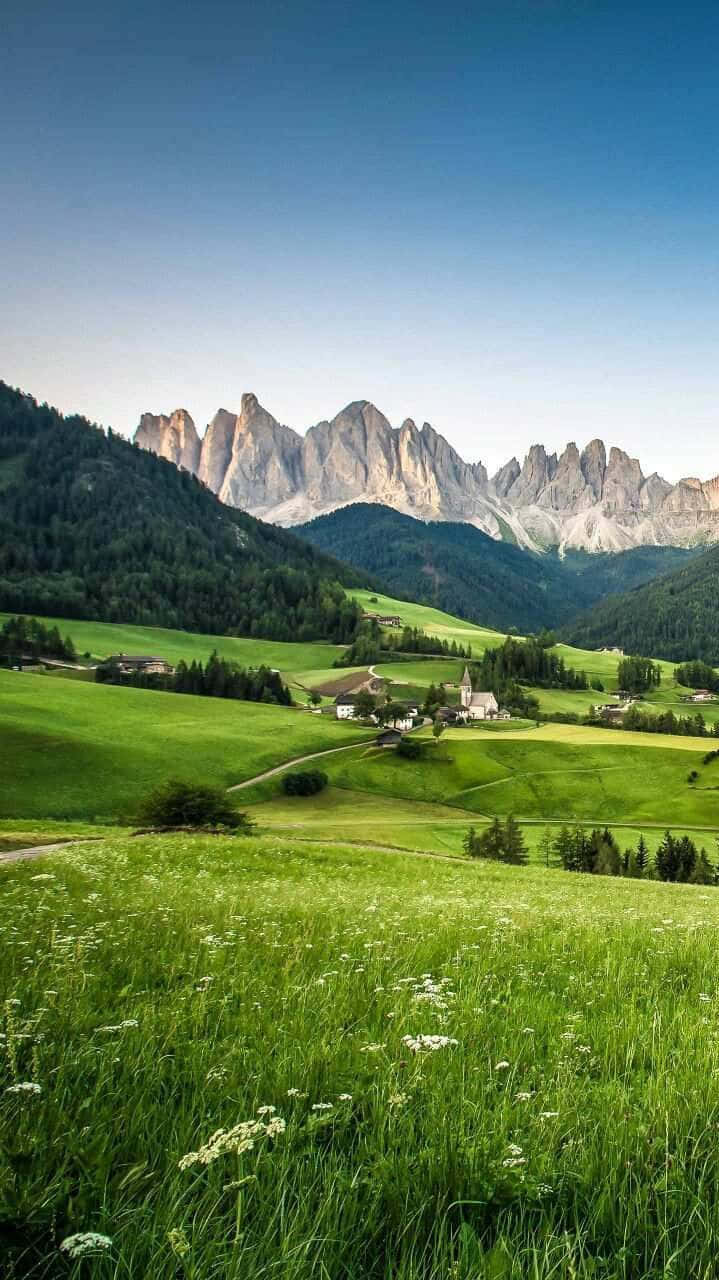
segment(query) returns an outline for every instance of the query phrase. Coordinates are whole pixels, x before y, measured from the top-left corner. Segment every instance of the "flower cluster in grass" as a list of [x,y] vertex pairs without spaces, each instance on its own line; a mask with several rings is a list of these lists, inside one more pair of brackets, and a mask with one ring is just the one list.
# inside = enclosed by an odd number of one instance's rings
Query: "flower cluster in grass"
[[715,978],[719,904],[700,888],[599,879],[585,883],[544,869],[444,864],[253,836],[244,841],[178,838],[107,841],[53,854],[52,873],[17,863],[0,878],[0,1174],[0,1213],[18,1225],[8,1247],[14,1273],[115,1276],[263,1278],[272,1273],[296,1280],[322,1275],[384,1280],[389,1268],[401,1280],[496,1276],[612,1280],[711,1275],[719,1247],[719,1212],[713,1192],[719,1169],[719,993]]

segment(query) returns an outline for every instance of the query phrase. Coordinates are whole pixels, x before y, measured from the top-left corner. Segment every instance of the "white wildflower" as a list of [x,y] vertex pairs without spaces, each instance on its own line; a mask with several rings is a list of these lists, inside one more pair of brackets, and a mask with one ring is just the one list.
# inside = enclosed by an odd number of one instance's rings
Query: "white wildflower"
[[9,1094],[37,1095],[41,1094],[42,1090],[41,1086],[34,1082],[20,1082],[6,1088],[5,1092]]
[[352,1101],[352,1094],[347,1093],[343,1093],[338,1096],[338,1101]]
[[515,1101],[520,1102],[525,1102],[531,1100],[533,1093],[526,1091],[520,1091],[515,1094]]
[[509,1061],[505,1060],[500,1060],[495,1064],[494,1071],[501,1071],[509,1069],[510,1065]]
[[64,1239],[60,1246],[60,1250],[64,1252],[72,1259],[77,1259],[92,1253],[99,1253],[106,1252],[112,1247],[112,1239],[108,1236],[93,1232],[84,1232],[74,1234]]
[[448,1047],[453,1047],[458,1045],[457,1039],[442,1035],[427,1035],[421,1034],[415,1037],[406,1034],[402,1039],[402,1043],[406,1045],[412,1053],[433,1052]]
[[328,1102],[321,1102],[319,1103],[312,1104],[311,1109],[313,1111],[324,1111],[328,1110],[333,1109],[333,1104]]
[[182,1157],[178,1165],[181,1170],[185,1170],[196,1165],[209,1165],[224,1154],[231,1152],[239,1155],[254,1149],[256,1139],[264,1137],[276,1137],[285,1132],[286,1123],[282,1117],[273,1115],[265,1125],[260,1119],[241,1122],[230,1130],[218,1129],[201,1148]]

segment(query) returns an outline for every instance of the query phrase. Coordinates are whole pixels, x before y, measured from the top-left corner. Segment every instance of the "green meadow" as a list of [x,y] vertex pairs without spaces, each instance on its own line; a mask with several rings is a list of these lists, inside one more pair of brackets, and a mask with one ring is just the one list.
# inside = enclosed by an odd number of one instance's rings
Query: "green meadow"
[[126,819],[134,814],[139,799],[155,784],[174,776],[229,786],[300,755],[361,741],[370,736],[367,730],[299,710],[241,702],[44,678],[40,675],[0,671],[0,816],[9,818]]
[[[420,734],[424,755],[414,761],[375,746],[373,732],[299,709],[114,687],[0,670],[0,979],[5,1000],[0,1035],[0,1249],[10,1277],[20,1280],[271,1280],[681,1280],[714,1276],[719,1229],[716,1199],[719,1068],[714,974],[719,894],[709,888],[564,873],[545,866],[544,836],[568,824],[609,826],[623,849],[644,837],[652,854],[667,827],[718,856],[719,761],[703,762],[713,741],[522,721]],[[119,649],[203,660],[213,648],[241,663],[277,666],[303,703],[306,691],[347,674],[333,666],[339,646],[287,644],[69,621],[60,627],[95,658]],[[251,837],[130,836],[139,801],[152,786],[173,776],[228,787],[256,825]],[[521,825],[531,862],[517,869],[466,859],[464,834],[512,813]],[[480,651],[503,637],[433,611],[365,593],[362,602]],[[462,660],[420,658],[379,666],[397,697],[422,697],[429,684],[460,679]],[[312,797],[285,796],[280,773],[256,777],[316,752],[330,785]],[[617,657],[566,650],[565,659],[613,685]],[[585,710],[596,695],[540,690],[544,710]],[[8,862],[14,851],[55,840],[71,841],[31,861]],[[669,665],[654,704],[681,710]],[[92,1252],[73,1261],[61,1244],[78,1233]]]
[[[35,862],[0,867],[0,974],[6,1001],[0,1055],[0,1221],[8,1276],[255,1280],[335,1280],[682,1280],[715,1275],[719,1238],[718,1055],[716,965],[719,895],[711,890],[425,858],[271,835],[262,838],[148,837],[71,845]],[[91,1252],[73,1262],[61,1245],[79,1234]]]
[[[189,663],[194,660],[204,663],[214,649],[221,656],[245,666],[266,666],[279,670],[291,685],[301,684],[322,669],[332,670],[332,664],[343,651],[343,646],[319,643],[289,643],[231,636],[205,635],[164,628],[53,618],[39,618],[48,626],[58,626],[63,636],[70,635],[80,659],[87,652],[93,660],[105,658],[113,653],[156,654],[175,664],[182,659]],[[0,612],[0,625],[12,615]]]

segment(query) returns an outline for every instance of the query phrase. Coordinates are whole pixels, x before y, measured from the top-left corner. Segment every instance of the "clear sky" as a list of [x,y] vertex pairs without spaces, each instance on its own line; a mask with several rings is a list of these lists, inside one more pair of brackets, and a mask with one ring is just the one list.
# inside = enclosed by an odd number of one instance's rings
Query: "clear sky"
[[143,410],[189,409],[201,429],[218,406],[238,410],[241,392],[251,389],[277,418],[301,430],[359,397],[373,400],[397,426],[405,416],[431,421],[467,458],[494,466],[538,440],[552,448],[602,435],[668,476],[719,473],[719,4],[674,0],[430,0],[255,0],[164,0],[4,0],[0,36],[1,235],[0,376],[42,398],[130,434]]

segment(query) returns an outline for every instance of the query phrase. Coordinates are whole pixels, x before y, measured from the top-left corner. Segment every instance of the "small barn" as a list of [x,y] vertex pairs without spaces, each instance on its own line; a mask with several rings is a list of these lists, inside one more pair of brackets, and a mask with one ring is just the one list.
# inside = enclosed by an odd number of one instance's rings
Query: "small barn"
[[376,745],[383,747],[395,747],[402,739],[402,731],[389,727],[382,730],[376,737]]

